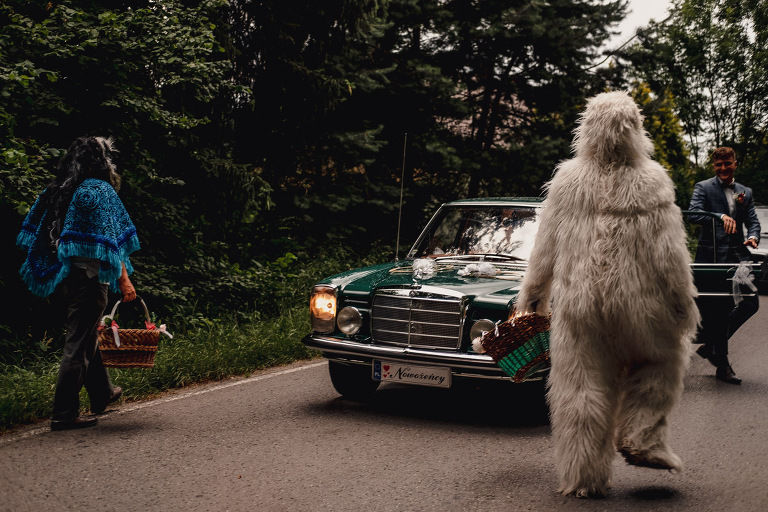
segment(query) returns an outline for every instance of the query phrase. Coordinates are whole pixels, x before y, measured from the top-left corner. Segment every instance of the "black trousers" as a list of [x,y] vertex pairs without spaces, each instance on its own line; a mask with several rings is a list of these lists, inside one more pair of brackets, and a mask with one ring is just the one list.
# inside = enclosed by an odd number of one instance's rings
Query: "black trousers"
[[[746,321],[759,310],[759,295],[746,296],[735,306],[732,297],[724,297],[709,300],[705,306],[699,307],[702,320],[697,341],[702,342],[708,346],[713,356],[712,361],[719,366],[728,364],[728,341]],[[739,237],[731,243],[724,262],[731,263],[735,266],[744,261],[749,261],[749,252]]]
[[107,304],[107,285],[98,282],[98,276],[88,277],[84,269],[73,267],[61,285],[65,300],[68,305],[65,344],[57,381],[51,420],[72,420],[79,415],[79,395],[81,388],[85,386],[92,404],[103,403],[111,395],[113,387],[106,369],[103,365],[97,343],[97,328]]
[[709,303],[707,307],[700,308],[702,319],[702,324],[698,340],[710,346],[712,354],[724,364],[726,364],[729,351],[728,341],[745,322],[759,310],[759,295],[743,297],[742,301],[734,307],[733,299],[729,296]]

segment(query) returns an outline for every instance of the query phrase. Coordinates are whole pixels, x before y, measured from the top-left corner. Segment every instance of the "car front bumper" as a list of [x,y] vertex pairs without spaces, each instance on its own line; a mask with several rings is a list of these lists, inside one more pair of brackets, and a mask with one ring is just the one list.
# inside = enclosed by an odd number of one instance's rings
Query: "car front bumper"
[[[369,365],[375,360],[417,365],[446,367],[450,368],[453,377],[481,379],[504,380],[512,381],[496,364],[491,357],[485,354],[474,354],[420,349],[409,347],[381,346],[350,340],[342,340],[332,337],[312,333],[301,340],[307,347],[320,351],[326,358],[347,363]],[[531,381],[541,380],[547,371],[538,373],[526,380]]]

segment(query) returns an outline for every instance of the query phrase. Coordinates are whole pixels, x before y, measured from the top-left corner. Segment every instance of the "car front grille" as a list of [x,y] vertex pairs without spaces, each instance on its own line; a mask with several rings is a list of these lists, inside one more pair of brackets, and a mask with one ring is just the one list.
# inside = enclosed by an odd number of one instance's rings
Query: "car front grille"
[[464,303],[461,297],[398,289],[396,290],[381,290],[374,295],[371,315],[373,343],[379,344],[407,346],[424,348],[459,349],[461,341],[464,312]]

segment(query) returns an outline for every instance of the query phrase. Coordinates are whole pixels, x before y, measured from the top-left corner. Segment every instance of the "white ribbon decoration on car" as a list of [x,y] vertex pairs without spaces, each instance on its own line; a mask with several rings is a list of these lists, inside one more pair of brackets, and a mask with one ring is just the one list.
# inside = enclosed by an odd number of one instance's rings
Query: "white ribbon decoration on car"
[[751,267],[750,263],[746,261],[742,261],[735,270],[733,278],[731,278],[733,295],[735,304],[739,304],[743,299],[741,292],[741,285],[747,286],[752,292],[756,292],[757,288],[753,283],[755,276],[751,272]]
[[436,268],[435,261],[429,258],[423,258],[419,259],[415,259],[412,266],[413,270],[413,277],[416,279],[426,279],[432,277],[436,272]]
[[484,276],[491,277],[495,276],[499,272],[492,264],[487,262],[476,264],[469,264],[465,267],[456,273],[460,276],[473,276],[480,277]]

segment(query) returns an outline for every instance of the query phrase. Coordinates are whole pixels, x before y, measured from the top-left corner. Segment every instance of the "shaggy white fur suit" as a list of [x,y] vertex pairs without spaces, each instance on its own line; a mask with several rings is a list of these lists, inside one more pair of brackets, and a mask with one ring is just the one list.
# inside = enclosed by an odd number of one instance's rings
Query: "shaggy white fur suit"
[[699,320],[681,210],[674,204],[674,186],[665,169],[650,158],[654,146],[642,126],[642,116],[635,102],[625,92],[602,93],[589,101],[577,127],[573,144],[575,157],[560,164],[552,180],[544,187],[547,192],[535,245],[516,305],[516,310],[551,314],[551,365],[548,394],[560,492],[581,497],[604,496],[610,484],[612,460],[617,449],[631,465],[680,471],[683,463],[667,446],[667,416],[682,393],[684,373],[689,359],[689,346]]

